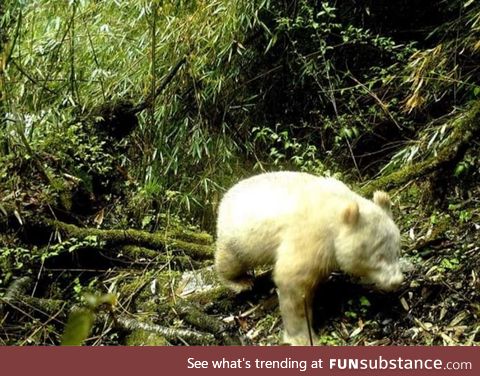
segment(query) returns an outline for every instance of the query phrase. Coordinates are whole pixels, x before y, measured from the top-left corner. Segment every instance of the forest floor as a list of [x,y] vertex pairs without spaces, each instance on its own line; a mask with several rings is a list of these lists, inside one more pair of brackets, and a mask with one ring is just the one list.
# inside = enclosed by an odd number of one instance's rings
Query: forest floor
[[[60,247],[51,247],[47,258],[40,259],[28,266],[17,265],[17,276],[3,292],[0,302],[1,323],[0,344],[59,344],[68,321],[75,322],[74,312],[83,312],[67,335],[86,337],[85,343],[91,345],[184,345],[189,344],[212,345],[277,345],[281,344],[282,325],[275,288],[268,270],[258,271],[255,285],[252,291],[237,295],[224,288],[218,281],[213,268],[213,237],[194,229],[184,229],[176,225],[168,226],[155,237],[130,230],[123,231],[96,230],[90,233],[71,225],[59,225],[44,232],[63,237]],[[423,187],[408,183],[404,188],[393,192],[394,214],[402,234],[402,251],[407,277],[400,290],[390,293],[381,293],[360,285],[341,273],[334,273],[328,281],[319,287],[314,306],[314,326],[319,336],[315,344],[326,345],[480,345],[480,247],[478,241],[480,218],[478,201],[480,190],[477,186],[466,199],[455,194],[446,198],[447,203],[433,210]],[[87,320],[93,331],[82,336]]]

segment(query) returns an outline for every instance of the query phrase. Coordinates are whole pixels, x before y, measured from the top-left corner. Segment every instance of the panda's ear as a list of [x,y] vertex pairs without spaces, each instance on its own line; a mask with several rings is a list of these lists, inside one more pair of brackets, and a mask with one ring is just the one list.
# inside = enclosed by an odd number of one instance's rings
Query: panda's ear
[[390,197],[386,192],[380,191],[375,191],[373,197],[373,202],[380,207],[391,217],[392,217],[392,210],[391,212],[392,203]]
[[348,204],[345,208],[342,213],[342,219],[344,223],[353,226],[357,224],[359,219],[359,207],[357,203],[353,201],[352,202]]

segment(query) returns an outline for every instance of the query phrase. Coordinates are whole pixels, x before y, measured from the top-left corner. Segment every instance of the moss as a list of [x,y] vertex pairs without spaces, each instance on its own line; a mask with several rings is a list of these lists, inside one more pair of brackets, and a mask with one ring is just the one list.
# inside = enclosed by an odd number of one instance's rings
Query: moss
[[264,316],[265,317],[259,319],[255,326],[255,332],[259,335],[263,337],[266,337],[271,331],[274,326],[278,323],[279,323],[279,315],[277,314],[268,314]]
[[318,338],[318,339],[315,344],[317,345],[324,346],[340,346],[345,345],[345,342],[341,339],[336,336],[332,335],[329,333],[322,333]]
[[129,259],[137,261],[152,260],[158,265],[168,265],[170,269],[181,270],[188,270],[192,268],[200,268],[204,266],[204,262],[199,262],[186,255],[171,254],[171,252],[167,252],[168,254],[160,254],[156,251],[149,248],[131,245],[125,245],[120,248],[120,252]]
[[178,226],[173,230],[168,231],[170,237],[175,238],[188,242],[192,242],[197,244],[210,245],[213,243],[213,237],[209,233],[203,232],[197,232],[180,227],[182,226]]
[[71,192],[64,190],[59,193],[60,201],[60,202],[64,208],[68,211],[70,211],[72,208],[73,203],[72,198]]
[[238,308],[238,302],[235,293],[226,287],[221,285],[209,290],[196,293],[193,294],[188,297],[190,301],[194,302],[201,305],[205,305],[214,304],[217,310],[224,312],[231,312]]
[[21,302],[26,305],[30,307],[35,307],[39,309],[43,312],[49,313],[50,315],[57,314],[65,305],[65,301],[56,299],[50,299],[38,298],[27,296],[22,296]]
[[373,192],[380,189],[385,190],[389,190],[407,183],[408,182],[429,174],[446,166],[453,163],[458,159],[462,157],[471,141],[479,132],[480,128],[480,100],[473,103],[468,111],[461,112],[459,116],[452,121],[451,126],[452,132],[437,154],[423,161],[413,164],[405,166],[399,170],[370,182],[358,191],[366,197],[372,196]]
[[205,331],[216,334],[219,334],[225,331],[225,328],[221,321],[206,314],[197,306],[185,300],[178,300],[174,307],[175,310],[184,321],[203,331]]
[[158,252],[155,251],[149,248],[139,246],[131,245],[126,245],[120,248],[122,253],[129,256],[133,259],[137,260],[141,258],[155,258],[158,256]]
[[180,240],[172,239],[167,239],[167,246],[170,248],[177,249],[181,250],[195,258],[202,259],[209,258],[213,257],[213,247],[211,246],[193,243],[188,242]]
[[[93,228],[81,228],[73,225],[57,221],[53,223],[57,229],[61,230],[71,237],[84,238],[88,236],[96,236],[98,240],[106,242],[108,246],[131,245],[146,247],[153,249],[165,250],[167,248],[175,250],[181,250],[193,258],[201,260],[210,259],[213,257],[213,245],[199,244],[177,239],[174,237],[175,233],[162,232],[152,233],[133,229],[123,230],[105,230]],[[202,242],[207,239],[207,235],[199,235]]]
[[135,329],[126,337],[125,341],[125,345],[130,346],[162,346],[169,345],[168,341],[164,337],[159,334],[150,332],[142,329]]
[[[134,300],[138,308],[141,306],[143,312],[155,312],[158,303],[155,298],[170,299],[172,294],[171,289],[172,281],[180,279],[181,272],[170,270],[161,271],[155,270],[151,271],[148,271],[141,275],[133,275],[133,278],[127,282],[121,283],[119,287],[120,298],[134,296]],[[154,283],[156,291],[152,292],[152,283]],[[145,305],[149,305],[149,309],[147,310]]]

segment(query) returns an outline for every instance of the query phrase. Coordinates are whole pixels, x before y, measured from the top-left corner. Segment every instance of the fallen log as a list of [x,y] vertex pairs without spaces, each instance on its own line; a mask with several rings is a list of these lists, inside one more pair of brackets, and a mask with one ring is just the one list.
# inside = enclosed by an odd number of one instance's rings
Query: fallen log
[[205,233],[182,232],[177,230],[171,231],[162,231],[153,233],[132,229],[121,230],[115,229],[106,230],[94,228],[82,228],[71,224],[55,221],[52,224],[52,228],[61,233],[65,237],[72,237],[82,239],[88,237],[95,236],[99,242],[105,242],[105,247],[116,248],[127,245],[134,246],[139,246],[158,251],[164,251],[168,250],[179,253],[183,253],[196,260],[204,260],[213,258],[213,245],[207,242],[212,240],[211,236]]

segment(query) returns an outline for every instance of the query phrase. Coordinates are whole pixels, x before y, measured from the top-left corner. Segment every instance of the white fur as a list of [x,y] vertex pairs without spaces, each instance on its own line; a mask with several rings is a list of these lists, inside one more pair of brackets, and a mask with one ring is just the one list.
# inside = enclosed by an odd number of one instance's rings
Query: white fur
[[286,172],[278,172],[258,175],[239,182],[226,193],[219,207],[217,229],[216,269],[226,283],[238,291],[251,286],[251,280],[247,273],[249,269],[262,264],[274,264],[274,279],[279,291],[280,305],[285,327],[285,341],[294,344],[308,344],[308,329],[305,313],[311,318],[311,304],[314,288],[334,270],[338,269],[374,284],[380,289],[391,290],[399,286],[403,279],[398,260],[400,251],[400,234],[391,217],[388,195],[382,192],[375,195],[378,205],[354,193],[346,185],[335,179],[318,177],[306,173]]

